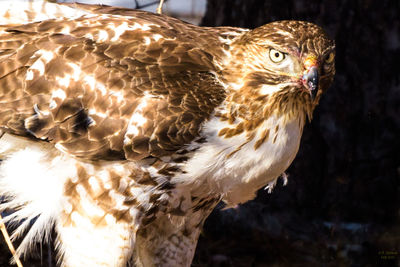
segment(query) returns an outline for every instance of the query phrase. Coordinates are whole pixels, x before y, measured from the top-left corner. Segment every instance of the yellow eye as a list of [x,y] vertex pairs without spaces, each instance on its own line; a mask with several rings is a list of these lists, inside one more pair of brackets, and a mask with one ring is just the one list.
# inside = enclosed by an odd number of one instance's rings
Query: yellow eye
[[285,58],[285,54],[277,50],[271,48],[269,52],[269,56],[272,62],[277,63],[278,63],[284,60]]
[[332,52],[326,57],[325,62],[325,63],[330,64],[334,61],[335,56],[333,52]]

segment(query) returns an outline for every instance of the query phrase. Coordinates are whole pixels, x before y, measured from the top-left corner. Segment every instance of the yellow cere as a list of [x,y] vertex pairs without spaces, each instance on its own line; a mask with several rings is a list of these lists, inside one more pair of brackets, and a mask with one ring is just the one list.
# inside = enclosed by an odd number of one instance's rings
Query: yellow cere
[[303,63],[306,70],[312,67],[312,66],[316,66],[317,64],[317,57],[314,55],[311,55],[307,56]]

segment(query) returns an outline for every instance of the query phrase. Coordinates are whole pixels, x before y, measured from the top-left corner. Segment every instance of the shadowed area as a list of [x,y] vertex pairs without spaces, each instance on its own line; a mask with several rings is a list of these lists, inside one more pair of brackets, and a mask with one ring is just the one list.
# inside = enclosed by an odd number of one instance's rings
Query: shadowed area
[[305,127],[299,153],[288,171],[289,181],[285,188],[280,182],[271,195],[264,191],[260,191],[256,200],[243,205],[236,210],[223,211],[216,209],[206,221],[204,233],[199,241],[193,266],[397,266],[400,262],[399,214],[400,166],[398,158],[400,129],[400,81],[397,69],[400,58],[400,4],[389,1],[246,1],[222,1],[210,0],[202,25],[211,26],[227,25],[253,28],[271,21],[286,19],[306,20],[320,25],[336,43],[336,74],[334,83],[322,98],[319,107],[315,110],[313,122]]

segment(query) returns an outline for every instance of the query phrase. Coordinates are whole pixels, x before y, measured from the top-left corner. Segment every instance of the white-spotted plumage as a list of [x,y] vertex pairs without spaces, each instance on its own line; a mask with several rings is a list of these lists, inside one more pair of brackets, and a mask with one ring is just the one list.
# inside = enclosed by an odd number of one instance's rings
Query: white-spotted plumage
[[[191,266],[202,224],[221,199],[229,208],[253,199],[258,189],[266,187],[270,192],[281,174],[286,184],[287,177],[284,173],[295,157],[298,150],[306,116],[311,116],[322,92],[333,79],[334,69],[332,62],[319,66],[328,53],[333,53],[334,46],[319,27],[307,22],[290,21],[274,22],[252,30],[228,27],[206,28],[191,25],[166,16],[112,7],[75,4],[56,4],[45,1],[26,1],[18,3],[0,2],[0,103],[0,196],[4,198],[0,211],[10,213],[3,221],[18,224],[12,238],[22,237],[22,242],[17,251],[18,255],[26,254],[35,243],[49,238],[53,228],[56,232],[56,246],[61,267],[100,266]],[[325,75],[320,78],[321,87],[318,94],[310,94],[306,78],[317,75],[315,67],[324,68]],[[271,48],[285,55],[285,61],[280,64],[267,59]]]
[[11,24],[21,24],[29,22],[41,21],[63,17],[72,19],[78,17],[86,15],[90,15],[90,13],[80,9],[63,6],[43,0],[34,1],[30,0],[21,0],[15,1],[9,0],[5,0],[0,2],[0,25]]

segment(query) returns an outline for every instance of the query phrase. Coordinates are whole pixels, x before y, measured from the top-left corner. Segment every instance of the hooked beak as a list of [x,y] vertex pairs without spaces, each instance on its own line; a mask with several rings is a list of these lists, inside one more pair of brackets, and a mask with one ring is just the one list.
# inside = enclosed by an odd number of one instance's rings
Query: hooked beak
[[314,100],[317,94],[319,86],[319,80],[318,65],[317,60],[313,55],[309,55],[304,62],[305,69],[306,69],[301,79],[303,84],[309,91],[312,100]]
[[319,80],[318,68],[315,66],[313,66],[304,74],[302,78],[303,84],[309,91],[310,95],[312,100],[314,100],[317,93],[318,92]]

